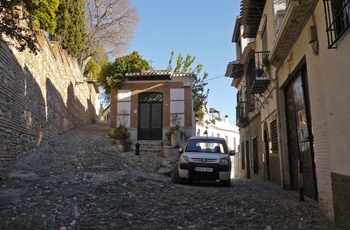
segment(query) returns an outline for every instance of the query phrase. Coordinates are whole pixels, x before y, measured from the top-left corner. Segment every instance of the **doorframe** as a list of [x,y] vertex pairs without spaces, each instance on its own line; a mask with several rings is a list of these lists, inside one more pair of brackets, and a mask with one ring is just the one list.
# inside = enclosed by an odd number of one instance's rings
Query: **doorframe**
[[[154,104],[160,104],[161,108],[160,115],[161,115],[160,124],[161,127],[159,128],[160,134],[160,139],[154,139],[157,140],[162,140],[163,138],[163,106],[164,94],[160,92],[144,92],[138,94],[138,110],[137,129],[137,140],[154,140],[152,139],[140,139],[140,128],[141,110],[141,105],[142,103],[146,103],[150,105],[152,107],[151,105]],[[140,99],[141,94],[142,95],[146,95],[147,94],[157,94],[162,96],[162,100],[160,101],[149,101],[151,102],[143,101],[141,103]],[[153,112],[151,108],[150,113],[149,120],[153,119],[152,118],[152,114]],[[150,127],[150,131],[152,128],[153,127]],[[152,123],[149,124],[152,125]]]
[[[301,80],[303,87],[303,94],[306,112],[306,120],[307,118],[309,136],[311,137],[309,141],[311,158],[312,158],[312,168],[314,180],[314,185],[315,193],[313,198],[316,200],[318,199],[317,174],[316,173],[315,154],[313,146],[314,139],[313,141],[312,123],[311,108],[309,89],[308,77],[307,70],[306,57],[304,56],[289,75],[286,81],[280,86],[283,91],[283,104],[284,112],[287,116],[287,109],[285,93],[286,88],[290,86],[290,85],[298,76],[300,73]],[[292,169],[290,159],[289,147],[287,144],[287,159],[284,163],[289,165],[289,173],[289,178],[291,183],[290,185],[291,189],[293,188],[292,184],[293,182],[292,173]],[[286,141],[290,140],[289,139],[288,128],[286,120],[285,122],[285,129]]]

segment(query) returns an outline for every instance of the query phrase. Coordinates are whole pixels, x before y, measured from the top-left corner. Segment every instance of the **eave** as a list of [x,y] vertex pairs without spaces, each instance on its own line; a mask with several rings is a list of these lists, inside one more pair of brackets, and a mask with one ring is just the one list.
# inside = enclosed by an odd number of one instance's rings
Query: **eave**
[[263,11],[265,6],[266,0],[242,0],[241,5],[241,23],[244,27],[244,30],[242,36],[245,38],[255,38],[257,34]]
[[232,38],[232,43],[237,43],[241,37],[240,29],[241,27],[241,21],[240,17],[237,17],[235,24],[235,25]]
[[291,0],[287,7],[285,16],[276,39],[275,46],[274,44],[273,48],[270,53],[270,57],[271,63],[275,66],[279,68],[283,63],[286,58],[290,52],[297,38],[303,30],[313,11],[316,5],[317,0],[305,0],[301,1],[295,0]]

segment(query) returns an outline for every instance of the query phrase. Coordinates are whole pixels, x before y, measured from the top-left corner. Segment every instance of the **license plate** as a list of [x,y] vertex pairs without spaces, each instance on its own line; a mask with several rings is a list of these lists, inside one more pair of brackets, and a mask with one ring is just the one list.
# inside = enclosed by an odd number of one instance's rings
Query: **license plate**
[[194,170],[198,172],[213,172],[213,168],[201,167],[195,167]]

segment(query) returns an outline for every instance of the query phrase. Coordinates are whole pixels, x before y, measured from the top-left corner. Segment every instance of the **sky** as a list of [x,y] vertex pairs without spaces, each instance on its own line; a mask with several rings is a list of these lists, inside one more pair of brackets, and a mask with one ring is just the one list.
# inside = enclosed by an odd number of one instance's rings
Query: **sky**
[[231,42],[234,27],[236,19],[240,12],[240,0],[220,0],[216,1],[210,0],[131,0],[131,4],[137,9],[139,20],[129,52],[137,51],[145,60],[149,61],[153,68],[157,70],[167,69],[172,50],[174,54],[172,65],[173,69],[176,64],[176,57],[181,53],[185,58],[188,54],[197,58],[192,65],[193,69],[198,64],[204,65],[199,77],[203,77],[204,71],[208,73],[207,82],[207,88],[209,89],[208,106],[220,111],[220,117],[224,118],[227,114],[229,118],[229,123],[235,124],[236,89],[231,86],[232,79],[224,76],[227,65],[230,61],[236,60],[235,49],[235,43]]

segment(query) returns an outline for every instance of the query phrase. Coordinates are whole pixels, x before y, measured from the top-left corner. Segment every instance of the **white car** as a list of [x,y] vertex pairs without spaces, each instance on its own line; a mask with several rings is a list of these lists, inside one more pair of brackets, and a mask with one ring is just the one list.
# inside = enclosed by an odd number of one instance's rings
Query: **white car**
[[231,186],[231,160],[230,156],[235,154],[234,150],[229,151],[225,139],[220,137],[215,137],[199,136],[190,138],[184,149],[180,148],[179,150],[180,156],[177,166],[172,175],[172,181],[175,183],[180,182],[178,183],[190,182],[194,180],[208,180],[219,181],[227,186]]

